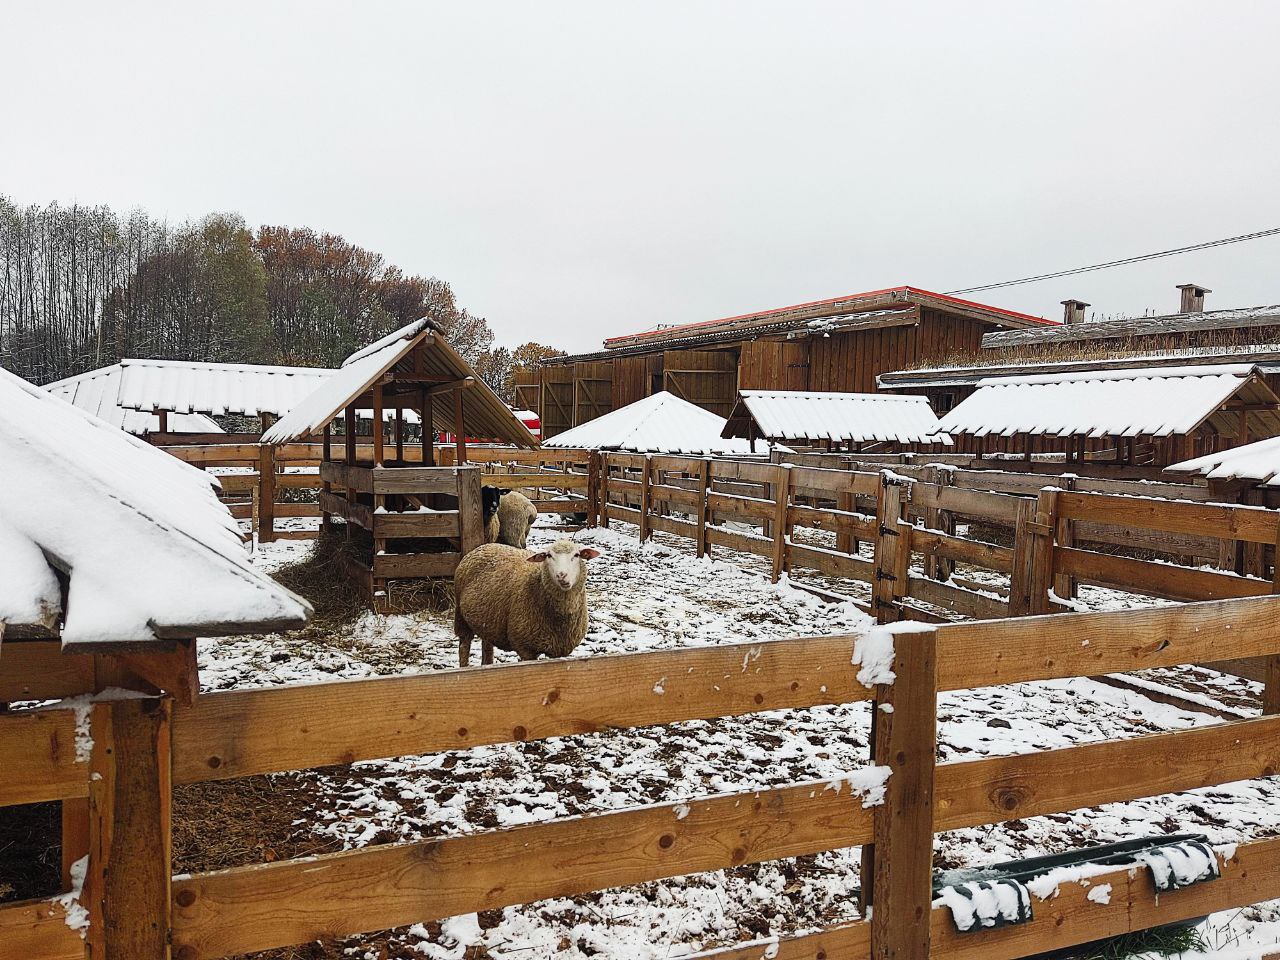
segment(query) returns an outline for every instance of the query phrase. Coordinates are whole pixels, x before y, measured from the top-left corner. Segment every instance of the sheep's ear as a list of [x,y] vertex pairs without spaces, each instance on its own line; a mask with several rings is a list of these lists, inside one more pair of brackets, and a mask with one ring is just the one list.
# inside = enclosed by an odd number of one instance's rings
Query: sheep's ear
[[584,560],[588,560],[596,558],[601,555],[601,551],[593,548],[584,548],[579,551],[579,557]]
[[527,561],[533,563],[540,563],[545,561],[549,555],[547,552],[543,551],[531,555],[526,558]]

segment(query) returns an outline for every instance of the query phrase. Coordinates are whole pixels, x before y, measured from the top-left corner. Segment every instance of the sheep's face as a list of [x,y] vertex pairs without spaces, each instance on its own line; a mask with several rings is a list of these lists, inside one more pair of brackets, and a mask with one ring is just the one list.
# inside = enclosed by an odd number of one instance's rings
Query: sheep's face
[[550,586],[565,592],[572,591],[587,579],[586,561],[601,555],[599,551],[592,548],[582,547],[566,538],[558,541],[548,550],[532,554],[527,558],[529,562],[542,564],[542,579]]

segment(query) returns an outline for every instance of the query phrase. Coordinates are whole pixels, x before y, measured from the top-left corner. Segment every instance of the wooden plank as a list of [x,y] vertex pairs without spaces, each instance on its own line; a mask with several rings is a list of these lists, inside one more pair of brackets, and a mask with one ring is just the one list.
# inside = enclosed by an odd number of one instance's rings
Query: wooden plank
[[881,490],[877,502],[877,518],[878,533],[875,543],[875,570],[872,585],[872,605],[878,624],[896,621],[901,616],[895,601],[900,596],[905,596],[908,584],[898,579],[905,566],[903,559],[909,560],[909,545],[898,528],[905,512],[906,482],[895,479],[888,470],[881,473]]
[[[458,506],[460,529],[460,553],[464,555],[485,542],[485,534],[483,514],[480,471],[477,467],[458,468],[457,484]],[[375,560],[375,577],[377,574],[377,566]],[[456,570],[456,562],[452,567]]]
[[821,509],[793,503],[790,507],[788,519],[791,525],[833,531],[849,537],[864,540],[874,539],[878,534],[878,529],[874,518],[848,510]]
[[642,468],[641,477],[639,516],[639,538],[642,543],[651,538],[651,525],[652,503],[651,496],[652,468],[647,457]]
[[890,769],[883,803],[874,808],[874,845],[872,939],[872,960],[928,960],[930,953],[930,930],[934,821],[934,788],[937,735],[936,680],[936,630],[914,630],[893,635],[895,680],[875,687],[874,763]]
[[957,537],[915,527],[911,536],[913,551],[919,552],[928,557],[940,557],[1007,573],[1012,569],[1014,551],[1010,548],[975,540]]
[[51,700],[91,692],[95,683],[92,657],[73,653],[63,654],[59,640],[16,641],[8,638],[0,648],[0,704],[29,700]]
[[[86,756],[77,757],[76,713],[70,709],[44,709],[0,713],[0,756],[4,763],[4,775],[0,777],[0,806],[21,804],[86,796],[89,771]],[[12,644],[5,644],[6,655]]]
[[168,651],[129,653],[116,655],[112,658],[119,666],[140,678],[157,690],[169,694],[175,701],[189,706],[198,694],[199,686],[196,640],[182,640],[177,643],[176,649]]
[[775,468],[778,472],[773,488],[775,502],[772,519],[770,523],[773,542],[771,548],[771,581],[777,584],[787,567],[787,548],[790,531],[788,520],[788,507],[791,497],[791,466],[781,465]]
[[275,489],[276,468],[275,459],[275,448],[264,444],[259,449],[258,469],[259,477],[257,533],[260,542],[268,543],[273,541],[275,532],[274,515],[276,494]]
[[725,529],[718,526],[708,525],[706,535],[708,543],[764,557],[771,557],[772,553],[771,541],[761,536],[755,536]]
[[701,494],[666,484],[651,484],[650,495],[653,502],[665,504],[673,504],[687,508],[692,512],[698,511],[702,506],[703,500]]
[[1132,526],[1183,534],[1214,535],[1227,539],[1273,544],[1277,541],[1278,512],[1260,507],[1218,505],[1199,503],[1186,503],[1134,497],[1118,497],[1076,492],[1064,492],[1059,495],[1059,508],[1063,516],[1124,527]]
[[1073,548],[1060,548],[1056,550],[1056,570],[1081,582],[1109,585],[1152,597],[1190,601],[1248,597],[1270,593],[1270,582],[1235,575],[1109,555]]
[[649,519],[650,529],[692,539],[696,539],[696,529],[693,521],[681,520],[672,517],[654,516]]
[[459,476],[458,471],[451,467],[418,467],[414,468],[394,467],[381,467],[372,469],[372,485],[371,492],[375,494],[448,494],[457,495]]
[[952,624],[939,627],[939,690],[950,690],[1111,673],[1274,654],[1280,646],[1280,597],[1263,596],[1245,599],[1202,602],[1154,608]]
[[359,492],[372,494],[374,490],[373,485],[373,469],[367,466],[349,465],[338,462],[325,462],[320,465],[319,474],[321,480],[330,482],[338,486],[350,488]]
[[936,830],[945,831],[1055,813],[1271,776],[1280,768],[1280,718],[1275,716],[1024,754],[940,765],[937,772]]
[[1009,615],[1008,603],[1000,599],[949,583],[943,583],[915,575],[909,575],[904,595],[941,608],[978,620],[999,619]]
[[451,578],[461,558],[461,554],[457,552],[442,552],[440,553],[392,554],[375,555],[373,559],[372,572],[375,579],[440,578]]
[[830,575],[869,582],[874,580],[875,564],[862,558],[836,552],[822,548],[796,542],[791,542],[789,549],[791,568],[804,567],[811,568]]
[[708,508],[713,515],[722,514],[753,519],[764,522],[772,520],[777,509],[774,501],[770,500],[744,497],[715,492],[708,492],[707,497]]
[[418,537],[457,537],[460,532],[459,513],[455,510],[424,512],[412,511],[400,513],[394,512],[371,514],[375,536],[379,538]]
[[411,676],[208,693],[174,713],[174,779],[186,783],[526,740],[818,705],[864,701],[871,696],[848,669],[854,638],[845,635],[492,666]]
[[86,960],[85,945],[78,933],[67,924],[65,907],[55,900],[37,900],[0,905],[0,960]]
[[[1268,839],[1240,845],[1232,858],[1222,861],[1222,876],[1214,881],[1156,895],[1146,867],[1124,867],[1090,878],[1089,886],[1065,881],[1050,899],[1033,901],[1034,918],[1026,923],[995,929],[961,933],[956,931],[949,908],[930,910],[931,956],[936,960],[1009,960],[1062,950],[1101,938],[1113,937],[1264,901],[1280,888],[1280,840]],[[824,960],[869,956],[871,923],[858,921],[792,937],[714,949],[693,955],[689,960]],[[1100,885],[1112,887],[1106,904],[1089,899],[1089,894]]]
[[960,516],[1014,523],[1018,507],[1023,498],[1002,494],[948,487],[939,488],[917,483],[912,490],[912,501],[915,506],[921,508],[933,508],[949,511]]
[[832,499],[841,494],[850,493],[856,496],[876,497],[879,489],[879,479],[876,473],[860,473],[843,470],[826,469],[800,466],[793,466],[793,483],[799,488],[807,488],[828,494]]
[[197,960],[371,931],[554,897],[574,896],[600,889],[856,845],[870,838],[870,815],[859,794],[836,782],[814,782],[522,826],[459,837],[390,845],[203,874],[175,881],[174,955]]
[[358,525],[367,530],[372,530],[374,525],[374,514],[372,508],[361,503],[348,501],[345,497],[322,491],[318,494],[318,502],[321,509],[325,512],[342,518]]

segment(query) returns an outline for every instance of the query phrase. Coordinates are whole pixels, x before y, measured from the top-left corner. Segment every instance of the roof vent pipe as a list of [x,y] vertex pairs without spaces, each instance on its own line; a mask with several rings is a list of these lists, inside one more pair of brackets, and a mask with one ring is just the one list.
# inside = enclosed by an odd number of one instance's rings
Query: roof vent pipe
[[1181,292],[1180,313],[1203,313],[1205,296],[1212,290],[1193,284],[1182,284],[1176,286]]
[[1085,309],[1091,305],[1085,302],[1073,299],[1060,301],[1064,308],[1063,324],[1072,324],[1083,323],[1085,320]]

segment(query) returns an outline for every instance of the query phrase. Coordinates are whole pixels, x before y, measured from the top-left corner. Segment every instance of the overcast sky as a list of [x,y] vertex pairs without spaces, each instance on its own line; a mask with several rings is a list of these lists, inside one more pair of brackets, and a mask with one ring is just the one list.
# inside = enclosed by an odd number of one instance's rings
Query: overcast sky
[[[465,306],[487,317],[503,343],[536,339],[571,349],[593,349],[606,336],[907,283],[937,292],[1280,226],[1280,3],[631,3],[101,3],[85,3],[6,3],[0,64],[0,192],[19,202],[108,203],[181,221],[213,211],[238,211],[250,222],[332,229],[410,271],[447,279]],[[989,303],[1056,318],[1062,298],[1079,297],[1107,316],[1176,308],[1176,282],[1208,285],[1210,307],[1280,302],[1280,236],[1148,264],[977,295]]]

